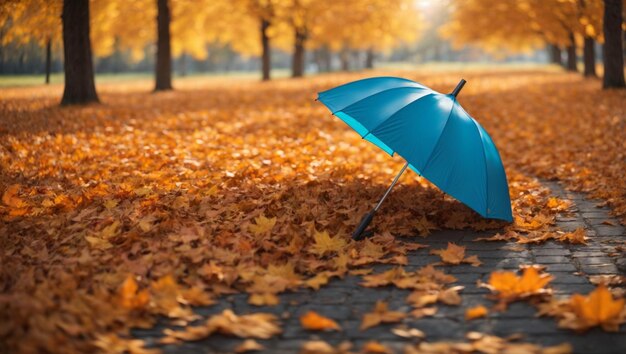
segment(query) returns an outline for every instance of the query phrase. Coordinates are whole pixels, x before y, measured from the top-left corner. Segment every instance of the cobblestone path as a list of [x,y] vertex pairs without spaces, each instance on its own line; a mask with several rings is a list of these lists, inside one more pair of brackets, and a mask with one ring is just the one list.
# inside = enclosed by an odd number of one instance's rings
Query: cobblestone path
[[[555,279],[551,284],[556,296],[577,293],[586,294],[596,288],[589,281],[588,276],[604,274],[626,274],[626,260],[622,251],[618,257],[609,256],[616,246],[626,241],[626,229],[609,216],[609,209],[597,207],[598,201],[586,200],[582,195],[564,191],[556,182],[545,182],[556,196],[575,202],[574,214],[557,219],[558,227],[569,232],[582,226],[588,230],[589,244],[580,246],[549,242],[538,245],[523,245],[524,251],[513,251],[506,249],[518,244],[503,242],[474,242],[476,238],[491,234],[466,231],[440,231],[417,241],[430,247],[410,253],[407,269],[412,271],[428,264],[438,262],[440,257],[429,255],[429,249],[445,248],[447,242],[453,242],[466,247],[466,255],[477,255],[483,263],[479,268],[465,265],[439,267],[458,278],[458,285],[463,285],[461,306],[439,305],[436,316],[418,319],[407,318],[404,322],[408,327],[418,328],[426,334],[426,341],[462,339],[468,331],[478,331],[501,336],[522,333],[525,341],[543,345],[552,345],[568,342],[572,344],[576,353],[626,353],[626,326],[622,326],[619,333],[608,333],[595,329],[581,335],[558,328],[553,318],[537,318],[535,308],[524,302],[513,303],[506,312],[493,312],[483,319],[464,321],[464,315],[466,308],[482,304],[490,308],[494,303],[485,297],[487,290],[476,286],[476,280],[487,281],[488,274],[497,269],[517,270],[520,265],[538,264],[546,266]],[[247,304],[247,294],[239,294],[224,298],[216,305],[205,308],[197,308],[195,312],[206,317],[230,307],[238,314],[254,312],[268,312],[278,314],[282,319],[283,333],[269,340],[258,340],[266,347],[265,353],[298,353],[304,342],[313,339],[321,339],[333,344],[348,340],[353,344],[353,350],[359,352],[366,341],[375,340],[400,353],[405,345],[416,341],[395,336],[390,330],[398,324],[377,326],[361,332],[359,327],[363,314],[372,310],[377,299],[387,301],[391,310],[411,311],[405,300],[410,291],[393,287],[365,288],[358,285],[361,277],[348,275],[342,280],[335,279],[318,291],[302,291],[280,295],[280,305],[268,307],[259,307]],[[205,340],[160,347],[165,353],[230,353],[243,339],[214,335]],[[306,331],[300,326],[299,317],[309,309],[336,320],[344,331],[324,333]],[[134,335],[145,340],[151,345],[155,344],[165,327],[165,323],[152,329],[134,331]],[[389,269],[387,265],[378,265],[373,268],[377,272]],[[602,224],[611,219],[617,226]]]

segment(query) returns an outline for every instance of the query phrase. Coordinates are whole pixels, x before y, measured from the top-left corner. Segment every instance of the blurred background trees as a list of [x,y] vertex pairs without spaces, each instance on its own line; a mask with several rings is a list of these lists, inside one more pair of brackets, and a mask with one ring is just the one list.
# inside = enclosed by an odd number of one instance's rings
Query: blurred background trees
[[[307,73],[374,68],[376,60],[418,63],[433,61],[516,61],[551,62],[573,72],[580,70],[585,76],[594,77],[603,72],[604,87],[623,87],[624,0],[341,0],[86,0],[90,8],[88,37],[93,51],[93,69],[96,73],[155,72],[155,91],[172,89],[172,74],[182,76],[193,73],[235,71],[259,71],[262,80],[271,80],[273,70],[288,71],[293,78]],[[63,62],[70,58],[63,46],[62,0],[4,0],[0,5],[0,74],[44,73],[48,83],[50,72],[63,71]]]

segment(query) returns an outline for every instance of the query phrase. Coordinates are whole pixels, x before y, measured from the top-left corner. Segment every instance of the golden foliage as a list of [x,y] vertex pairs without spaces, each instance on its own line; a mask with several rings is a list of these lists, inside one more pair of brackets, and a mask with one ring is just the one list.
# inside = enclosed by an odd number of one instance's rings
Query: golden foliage
[[[361,74],[338,74],[300,80],[280,80],[264,84],[244,80],[200,79],[179,82],[180,91],[150,95],[151,82],[100,84],[104,105],[58,108],[59,86],[2,89],[0,93],[0,208],[2,249],[0,322],[3,345],[15,352],[41,352],[52,344],[64,351],[89,351],[95,338],[136,326],[149,327],[160,313],[181,324],[192,317],[189,305],[205,303],[235,291],[248,292],[253,303],[275,303],[277,293],[304,287],[318,289],[331,279],[376,263],[405,264],[407,252],[424,247],[393,236],[418,234],[423,226],[465,228],[481,230],[505,228],[503,235],[514,233],[530,239],[549,233],[559,234],[553,222],[563,207],[550,202],[551,192],[526,173],[561,179],[567,186],[606,200],[618,216],[626,215],[623,151],[626,139],[621,110],[626,93],[619,91],[600,92],[594,84],[572,76],[544,71],[464,72],[469,83],[459,100],[481,122],[497,144],[506,167],[514,215],[519,223],[508,226],[484,219],[415,174],[406,174],[371,224],[379,232],[367,241],[352,242],[348,234],[384,191],[402,162],[381,153],[314,102],[315,92],[355,79]],[[431,266],[415,271],[392,268],[393,272],[365,275],[362,282],[368,286],[395,286],[427,294],[444,292],[455,278]],[[370,74],[408,76],[444,92],[458,83],[459,73],[439,73],[436,77],[408,72]]]

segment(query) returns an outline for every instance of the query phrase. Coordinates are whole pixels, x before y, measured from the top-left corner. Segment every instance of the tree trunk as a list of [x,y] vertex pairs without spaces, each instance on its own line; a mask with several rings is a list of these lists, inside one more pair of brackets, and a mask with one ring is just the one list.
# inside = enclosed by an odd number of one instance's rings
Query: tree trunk
[[595,56],[595,42],[593,38],[585,35],[584,40],[584,50],[583,54],[584,60],[584,77],[597,77],[596,70],[595,65],[596,67]]
[[50,83],[51,63],[51,40],[49,37],[46,43],[46,51],[45,72],[45,84],[49,84]]
[[622,0],[604,0],[604,24],[603,28],[605,41],[603,49],[604,71],[603,88],[622,88],[626,87],[624,75],[624,70],[622,42]]
[[561,49],[558,45],[550,44],[547,46],[549,47],[550,61],[551,63],[555,64],[562,65],[562,51]]
[[340,52],[339,54],[341,66],[341,71],[349,71],[350,69],[350,60],[349,51],[348,49],[344,47]]
[[262,81],[269,81],[271,78],[271,56],[270,39],[267,32],[271,24],[267,19],[261,19],[261,24],[260,29],[262,49]]
[[324,72],[328,72],[332,71],[332,54],[328,46],[324,46],[322,49],[322,53],[324,68]]
[[295,32],[294,51],[292,61],[292,78],[302,77],[304,73],[305,46],[306,36],[305,32],[301,29],[296,29]]
[[62,105],[75,104],[83,104],[93,102],[98,102],[98,97],[96,92],[95,85],[90,38],[89,7],[89,0],[64,0],[63,4],[62,15],[64,54],[64,64],[65,80],[64,91],[61,103]]
[[374,64],[375,54],[373,50],[374,49],[368,49],[366,53],[365,64],[365,68],[368,69],[372,69],[374,68]]
[[569,71],[577,71],[576,45],[574,35],[571,31],[569,35],[570,43],[567,47],[567,58],[566,69]]
[[156,75],[155,91],[172,90],[171,75],[172,67],[170,37],[170,24],[171,18],[168,0],[156,0],[158,12],[157,17],[157,47],[155,73]]

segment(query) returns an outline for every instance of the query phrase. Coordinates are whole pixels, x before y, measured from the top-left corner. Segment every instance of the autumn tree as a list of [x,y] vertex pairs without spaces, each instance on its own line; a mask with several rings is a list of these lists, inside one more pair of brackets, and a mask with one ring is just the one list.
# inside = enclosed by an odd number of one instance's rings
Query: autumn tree
[[604,69],[603,88],[622,88],[626,87],[624,75],[624,63],[622,43],[623,5],[622,0],[604,0],[604,26],[603,26],[605,42],[604,49]]
[[584,60],[586,64],[586,75],[593,76],[594,41],[601,39],[599,28],[601,24],[600,8],[597,0],[523,0],[511,2],[505,2],[493,0],[454,1],[455,7],[452,20],[442,32],[457,44],[478,43],[488,50],[506,50],[519,51],[547,46],[552,62],[561,63],[561,48],[566,48],[565,68],[572,71],[577,71],[577,38],[584,38]]
[[7,23],[9,27],[2,39],[0,43],[6,43],[12,41],[16,41],[23,44],[33,41],[45,50],[45,63],[44,68],[46,85],[50,82],[51,66],[53,47],[60,47],[62,26],[61,19],[62,1],[58,0],[24,0],[20,1],[6,1],[2,6],[5,19],[1,23]]
[[63,0],[62,18],[64,55],[65,86],[61,104],[81,104],[93,102],[98,102],[98,98],[95,87],[90,36],[90,21],[89,0]]
[[291,77],[303,77],[305,66],[306,43],[309,38],[311,28],[319,12],[324,5],[323,2],[307,0],[289,0],[283,8],[283,14],[284,18],[291,28],[293,36],[293,47]]
[[258,20],[258,24],[261,49],[261,64],[262,80],[267,81],[271,79],[271,41],[270,32],[272,24],[276,22],[276,7],[278,4],[276,0],[239,0],[247,15]]
[[167,0],[156,0],[157,4],[157,47],[155,71],[155,91],[171,90],[172,88],[171,78],[172,66],[170,36],[170,23],[171,19],[169,1]]
[[[421,17],[415,6],[414,2],[410,0],[353,0],[338,3],[334,5],[333,10],[318,16],[318,22],[311,39],[312,45],[316,47],[327,47],[340,52],[343,69],[347,71],[349,63],[349,55],[356,51],[365,54],[364,68],[373,68],[375,53],[386,52],[403,43],[410,43],[416,40],[420,30]],[[342,19],[342,26],[337,26],[336,21],[338,17]]]

